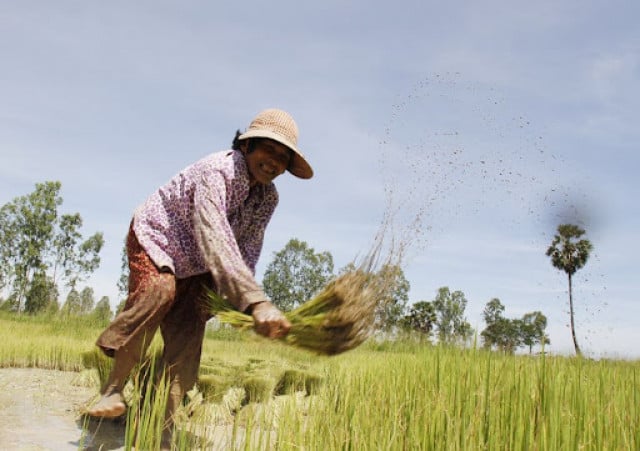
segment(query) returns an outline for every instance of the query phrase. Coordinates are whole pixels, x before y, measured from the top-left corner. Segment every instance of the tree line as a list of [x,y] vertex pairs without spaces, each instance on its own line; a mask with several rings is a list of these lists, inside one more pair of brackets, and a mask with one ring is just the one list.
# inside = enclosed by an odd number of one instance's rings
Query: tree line
[[100,265],[100,252],[104,244],[103,233],[97,232],[85,239],[81,236],[82,219],[79,213],[67,214],[60,214],[58,208],[64,200],[60,194],[61,183],[56,180],[36,184],[34,192],[18,197],[0,207],[0,293],[6,293],[7,297],[2,302],[2,309],[18,312],[37,313],[44,310],[57,311],[59,307],[58,301],[60,285],[70,290],[69,309],[73,311],[76,293],[80,300],[78,304],[88,306],[88,292],[83,291],[84,296],[77,292],[77,284],[91,275]]
[[[104,296],[96,304],[93,289],[88,286],[79,291],[77,286],[97,269],[100,263],[100,252],[104,244],[103,233],[97,232],[85,239],[80,232],[82,219],[79,213],[61,215],[57,209],[64,203],[60,194],[61,184],[55,180],[36,184],[34,192],[16,198],[0,207],[0,309],[20,313],[34,314],[44,312],[66,315],[85,315],[104,321],[112,317],[109,298]],[[389,281],[387,290],[379,301],[376,313],[376,330],[386,335],[409,334],[419,338],[450,345],[467,343],[476,334],[464,315],[468,301],[462,291],[441,287],[432,300],[409,301],[410,284],[400,266],[388,264],[382,266],[377,275]],[[262,281],[265,292],[280,309],[287,311],[310,299],[334,277],[354,268],[352,262],[334,274],[333,256],[328,252],[317,252],[305,242],[293,237],[273,258],[266,268]],[[534,346],[551,343],[546,333],[547,318],[541,311],[534,311],[514,319],[503,317],[505,308],[497,297],[487,303],[483,312],[485,327],[479,335],[485,347],[511,353],[522,347],[532,350]],[[592,249],[591,243],[582,237],[586,231],[575,225],[561,223],[546,253],[555,267],[568,275],[571,332],[577,354],[581,353],[576,337],[572,288],[572,278],[576,271],[584,266]],[[127,293],[128,269],[125,249],[123,247],[121,273],[117,285],[123,300]],[[69,290],[64,303],[59,303],[60,286]]]

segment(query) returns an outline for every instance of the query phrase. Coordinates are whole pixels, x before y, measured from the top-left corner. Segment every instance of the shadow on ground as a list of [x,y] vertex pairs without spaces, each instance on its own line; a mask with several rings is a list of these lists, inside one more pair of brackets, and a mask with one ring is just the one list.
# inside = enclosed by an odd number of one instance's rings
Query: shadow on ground
[[83,415],[78,418],[76,422],[81,434],[79,438],[76,442],[72,442],[79,450],[92,451],[110,451],[123,449],[125,445],[125,435],[126,417],[124,416],[114,419],[98,419]]

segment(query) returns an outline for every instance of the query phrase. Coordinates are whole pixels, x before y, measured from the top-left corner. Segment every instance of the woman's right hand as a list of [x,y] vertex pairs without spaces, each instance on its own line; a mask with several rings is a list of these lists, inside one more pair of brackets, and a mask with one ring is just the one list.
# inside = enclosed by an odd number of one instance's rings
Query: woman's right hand
[[281,338],[287,335],[291,327],[290,323],[282,312],[274,305],[269,301],[263,301],[253,305],[251,311],[252,316],[254,320],[254,328],[257,333],[269,338]]

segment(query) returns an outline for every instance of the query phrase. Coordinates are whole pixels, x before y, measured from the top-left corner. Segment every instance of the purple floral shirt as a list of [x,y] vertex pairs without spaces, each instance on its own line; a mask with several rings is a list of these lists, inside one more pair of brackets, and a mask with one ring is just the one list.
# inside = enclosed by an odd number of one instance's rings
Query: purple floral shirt
[[149,197],[134,213],[134,230],[139,242],[157,266],[169,268],[179,279],[211,271],[219,293],[227,297],[239,310],[243,310],[250,304],[264,299],[264,295],[254,278],[256,264],[261,252],[265,230],[278,202],[278,194],[274,184],[250,186],[249,173],[244,156],[241,152],[232,150],[212,154],[187,167]]

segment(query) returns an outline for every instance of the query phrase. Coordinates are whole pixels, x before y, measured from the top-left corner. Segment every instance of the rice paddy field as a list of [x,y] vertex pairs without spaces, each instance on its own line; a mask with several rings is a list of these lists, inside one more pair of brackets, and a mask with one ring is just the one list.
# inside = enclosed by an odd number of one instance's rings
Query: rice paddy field
[[[391,342],[368,341],[356,349],[334,357],[317,356],[290,346],[225,329],[208,333],[204,343],[200,380],[196,389],[190,392],[181,411],[174,443],[175,449],[390,450],[640,450],[640,361],[596,360],[555,356],[509,356],[477,349],[446,348],[408,339]],[[42,318],[1,314],[0,319],[0,367],[35,367],[77,373],[70,383],[95,387],[95,393],[110,363],[93,352],[93,343],[102,328],[76,319]],[[135,375],[128,387],[129,413],[121,428],[123,449],[157,449],[163,408],[162,386],[159,382],[155,397],[143,388],[143,377]],[[68,438],[83,448],[82,436],[90,436],[92,427],[87,421],[75,437]]]

